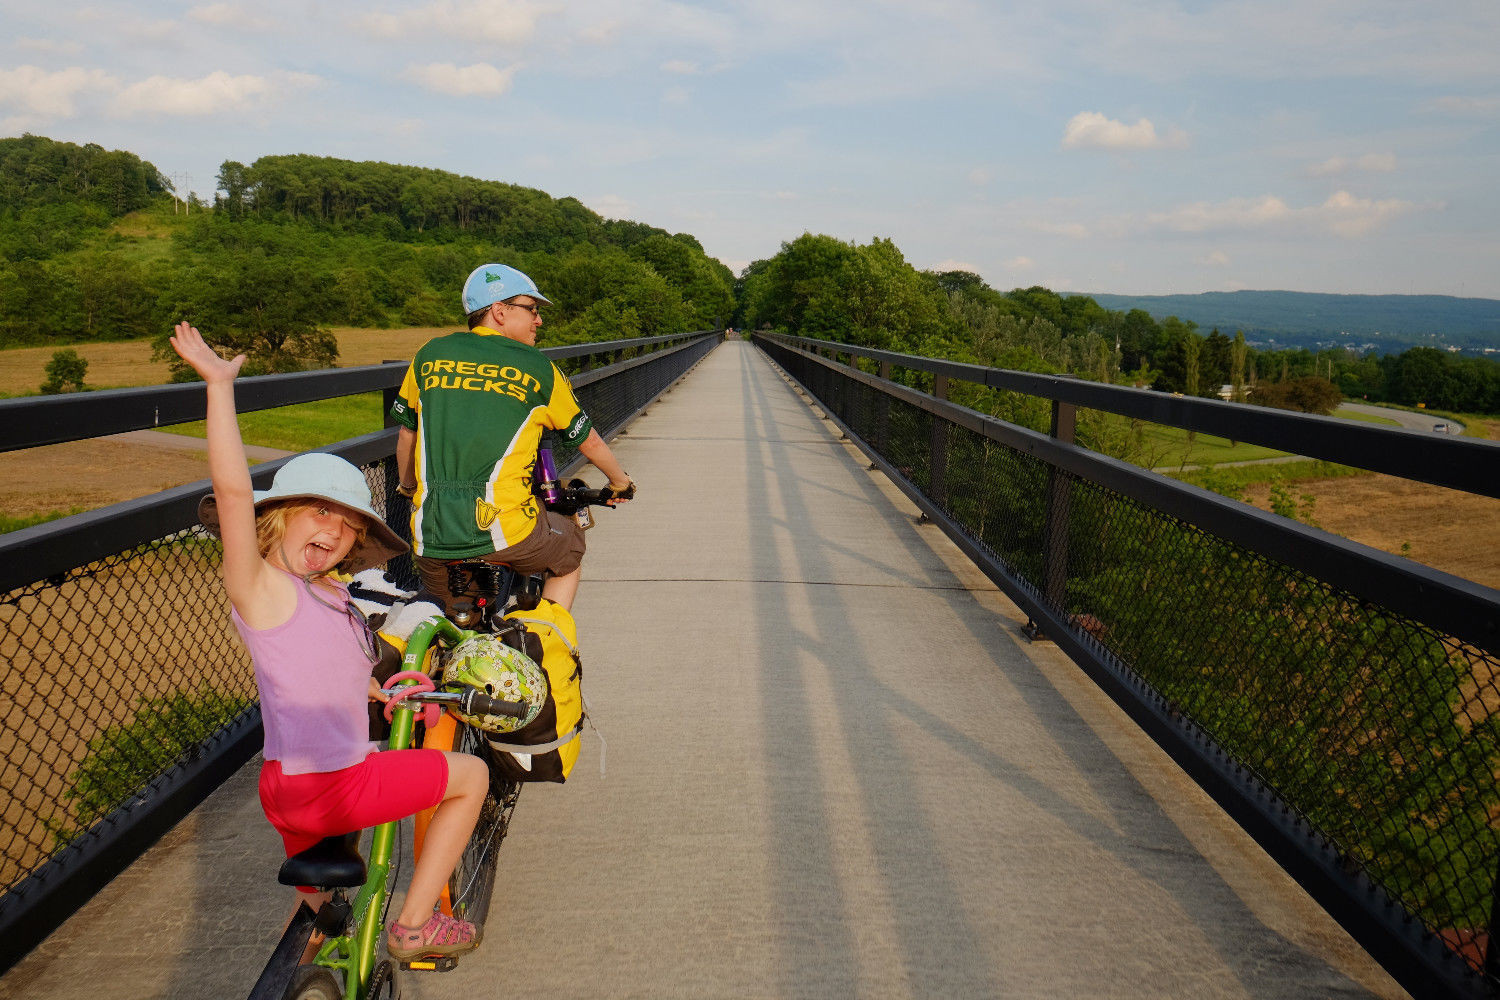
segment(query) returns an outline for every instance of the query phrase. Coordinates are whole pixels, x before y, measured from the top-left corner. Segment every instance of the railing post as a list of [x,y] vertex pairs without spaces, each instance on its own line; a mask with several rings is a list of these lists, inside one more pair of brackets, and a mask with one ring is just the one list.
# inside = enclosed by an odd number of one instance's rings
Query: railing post
[[1497,941],[1497,931],[1500,931],[1500,875],[1498,873],[1492,889],[1492,900],[1487,940],[1484,957],[1484,971],[1492,980],[1500,977],[1500,941]]
[[[382,463],[383,474],[383,508],[385,519],[403,539],[410,541],[411,500],[397,492],[400,476],[397,460],[393,455]],[[395,579],[415,579],[415,570],[409,552],[391,559],[389,570]],[[384,427],[389,428],[400,426],[391,415],[391,408],[399,393],[399,386],[382,389]]]
[[[948,450],[948,424],[944,418],[934,415],[931,436],[931,450],[929,472],[929,487],[928,494],[935,504],[942,506],[946,505],[946,470]],[[939,374],[934,376],[933,396],[944,401],[948,398],[948,376]]]
[[[1054,467],[1049,467],[1044,532],[1044,591],[1047,601],[1059,610],[1063,609],[1066,596],[1070,496],[1068,480]],[[1063,443],[1072,444],[1075,439],[1077,409],[1075,405],[1053,399],[1051,409],[1050,436]],[[1040,635],[1040,628],[1033,622],[1028,622],[1027,631],[1034,638]]]
[[[391,409],[398,395],[400,386],[389,386],[382,390],[384,428],[390,428],[398,425],[391,415]],[[385,359],[384,364],[394,363],[393,359]]]
[[[876,439],[876,451],[883,456],[889,457],[889,434],[890,396],[882,392],[878,397],[878,403],[879,411],[877,420]],[[879,367],[879,377],[884,381],[889,381],[891,377],[892,365],[889,360],[881,360]]]

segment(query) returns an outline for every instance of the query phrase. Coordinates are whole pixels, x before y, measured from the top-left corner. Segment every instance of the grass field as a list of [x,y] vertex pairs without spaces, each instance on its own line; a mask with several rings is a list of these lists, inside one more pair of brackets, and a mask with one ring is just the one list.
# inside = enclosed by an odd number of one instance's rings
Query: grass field
[[1334,416],[1344,419],[1390,426],[1401,427],[1400,421],[1371,414],[1349,410],[1335,412]]
[[1180,429],[1151,424],[1145,431],[1149,455],[1158,456],[1152,459],[1154,468],[1174,468],[1185,465],[1215,465],[1227,462],[1240,462],[1282,457],[1288,453],[1269,448],[1202,434],[1195,435],[1190,443],[1188,432]]
[[[382,394],[375,392],[241,414],[239,420],[242,438],[246,444],[292,451],[304,451],[378,430],[384,426]],[[160,428],[168,432],[202,439],[206,432],[202,421]]]

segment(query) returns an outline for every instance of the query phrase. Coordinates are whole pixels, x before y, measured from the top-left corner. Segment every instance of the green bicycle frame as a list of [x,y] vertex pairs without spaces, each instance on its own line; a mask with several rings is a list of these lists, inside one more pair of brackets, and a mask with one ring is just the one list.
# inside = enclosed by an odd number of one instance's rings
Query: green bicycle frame
[[[374,972],[381,922],[373,918],[387,895],[390,864],[399,824],[393,821],[374,827],[366,880],[357,893],[352,908],[353,934],[326,939],[313,962],[340,975],[345,984],[345,996],[351,1000],[363,997]],[[445,618],[434,617],[425,621],[414,630],[406,646],[402,661],[402,670],[421,670],[433,639],[439,638],[450,647],[476,634],[459,628]],[[410,749],[414,730],[416,707],[403,700],[393,712],[389,750]],[[416,682],[408,680],[401,686],[410,686]]]

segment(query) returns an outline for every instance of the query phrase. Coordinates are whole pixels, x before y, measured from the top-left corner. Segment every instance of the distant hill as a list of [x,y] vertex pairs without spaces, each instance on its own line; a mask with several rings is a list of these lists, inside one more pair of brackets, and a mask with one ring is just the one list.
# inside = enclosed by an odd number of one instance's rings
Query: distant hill
[[1203,332],[1216,327],[1227,334],[1242,329],[1248,341],[1261,346],[1316,348],[1338,346],[1396,354],[1412,346],[1430,346],[1472,353],[1500,353],[1500,300],[1432,295],[1353,295],[1275,291],[1236,291],[1190,295],[1136,296],[1090,293],[1092,298],[1107,309],[1125,311],[1140,308],[1159,320],[1170,315],[1195,322]]

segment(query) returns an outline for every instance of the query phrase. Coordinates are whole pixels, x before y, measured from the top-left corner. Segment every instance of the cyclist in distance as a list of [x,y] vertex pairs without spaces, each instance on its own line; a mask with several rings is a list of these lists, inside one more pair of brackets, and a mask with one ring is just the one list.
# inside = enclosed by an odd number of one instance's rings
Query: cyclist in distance
[[[225,360],[204,342],[198,330],[185,322],[176,326],[171,346],[207,383],[207,436],[212,492],[200,502],[199,519],[223,541],[222,572],[235,626],[250,653],[261,703],[265,745],[258,790],[266,816],[282,837],[288,858],[325,839],[437,807],[401,911],[389,929],[388,950],[397,959],[457,954],[479,944],[480,928],[435,911],[439,896],[474,827],[489,784],[487,766],[476,757],[426,748],[380,752],[369,739],[367,701],[384,698],[371,673],[380,656],[379,640],[349,600],[347,587],[330,576],[334,569],[350,573],[381,564],[408,548],[374,511],[364,473],[341,457],[315,453],[298,455],[279,469],[269,490],[253,491],[236,416],[233,384],[246,356]],[[299,890],[315,912],[323,900],[312,889]]]
[[390,415],[400,424],[397,447],[400,493],[412,499],[413,553],[423,587],[446,606],[451,603],[445,562],[477,558],[510,565],[520,574],[550,573],[541,596],[570,610],[578,588],[585,545],[583,531],[572,517],[545,510],[532,493],[532,472],[543,432],[551,429],[609,478],[609,488],[621,502],[633,497],[634,485],[578,403],[565,376],[536,346],[542,307],[550,304],[527,274],[500,263],[475,268],[466,281],[461,295],[469,330],[429,340],[412,360]]

